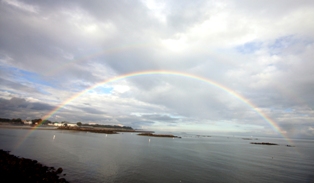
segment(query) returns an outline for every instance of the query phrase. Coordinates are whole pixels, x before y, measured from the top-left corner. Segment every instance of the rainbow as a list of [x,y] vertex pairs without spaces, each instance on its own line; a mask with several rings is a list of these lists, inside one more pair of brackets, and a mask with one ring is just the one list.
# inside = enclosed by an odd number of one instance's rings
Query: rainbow
[[[77,93],[64,101],[48,113],[42,117],[43,121],[48,119],[69,103],[78,98],[89,91],[94,89],[105,84],[128,78],[137,77],[137,76],[154,75],[172,75],[184,77],[198,80],[206,83],[216,87],[230,94],[240,100],[244,103],[249,106],[256,111],[258,115],[262,117],[265,121],[269,123],[275,131],[281,134],[288,142],[292,143],[289,139],[276,123],[256,106],[251,102],[247,99],[230,89],[222,85],[207,78],[191,74],[176,71],[160,70],[149,70],[147,71],[135,72],[129,73],[111,78],[105,80],[95,84],[78,93]],[[42,125],[42,121],[41,123],[34,127],[31,131],[37,128]],[[29,134],[28,133],[24,139],[25,140]]]

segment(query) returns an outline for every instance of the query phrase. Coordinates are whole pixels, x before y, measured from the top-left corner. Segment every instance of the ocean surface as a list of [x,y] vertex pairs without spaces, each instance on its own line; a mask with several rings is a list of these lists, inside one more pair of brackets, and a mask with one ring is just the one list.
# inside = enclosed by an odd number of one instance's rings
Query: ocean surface
[[[71,182],[113,182],[117,183],[128,182],[191,182],[199,183],[204,182],[259,182],[299,182],[314,183],[314,140],[293,140],[294,147],[287,147],[288,142],[283,139],[258,138],[258,140],[244,140],[240,137],[225,137],[221,136],[201,137],[185,134],[179,139],[139,136],[134,133],[115,134],[111,135],[70,131],[48,130],[0,129],[0,149],[9,150],[14,155],[26,158],[35,159],[47,166],[62,167],[66,174],[65,178]],[[278,143],[278,146],[253,145],[249,142],[267,142]]]

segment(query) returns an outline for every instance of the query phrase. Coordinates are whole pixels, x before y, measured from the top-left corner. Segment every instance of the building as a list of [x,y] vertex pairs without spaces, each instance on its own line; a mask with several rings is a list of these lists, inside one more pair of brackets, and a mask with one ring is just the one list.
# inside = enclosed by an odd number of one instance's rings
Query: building
[[72,123],[67,123],[67,126],[72,127],[77,127],[79,125]]
[[53,122],[55,123],[48,123],[49,126],[65,126],[76,127],[79,125],[72,123],[65,123],[61,122],[63,123]]
[[23,123],[27,125],[31,125],[32,123],[32,121],[23,120]]
[[49,126],[64,126],[64,123],[52,122],[54,123],[48,123]]

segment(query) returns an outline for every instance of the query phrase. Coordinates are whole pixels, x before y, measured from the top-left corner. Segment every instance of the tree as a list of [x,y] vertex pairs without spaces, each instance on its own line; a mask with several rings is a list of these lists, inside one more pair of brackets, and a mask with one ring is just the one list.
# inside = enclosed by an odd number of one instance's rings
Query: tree
[[41,122],[43,123],[41,124],[47,124],[52,122],[49,120],[45,120]]
[[13,119],[10,121],[17,123],[23,123],[21,119],[19,118],[15,119]]
[[41,120],[43,119],[38,118],[40,119],[34,119],[32,120],[32,124],[38,124],[43,121]]
[[83,124],[81,122],[77,122],[77,124],[79,127]]

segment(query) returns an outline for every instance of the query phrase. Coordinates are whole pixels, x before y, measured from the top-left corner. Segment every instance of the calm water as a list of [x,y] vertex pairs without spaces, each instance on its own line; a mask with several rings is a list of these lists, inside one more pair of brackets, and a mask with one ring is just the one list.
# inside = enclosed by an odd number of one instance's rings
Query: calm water
[[66,174],[65,178],[71,182],[196,182],[314,182],[314,141],[304,140],[294,140],[295,147],[286,147],[286,141],[279,139],[272,139],[260,138],[255,142],[271,142],[281,144],[277,146],[270,146],[252,145],[250,140],[244,140],[238,137],[205,137],[201,138],[187,137],[180,139],[159,138],[138,136],[134,134],[128,133],[111,135],[90,133],[52,130],[35,130],[23,141],[29,130],[9,129],[0,129],[0,148],[11,151],[11,154],[27,158],[35,159],[48,166],[62,167]]

